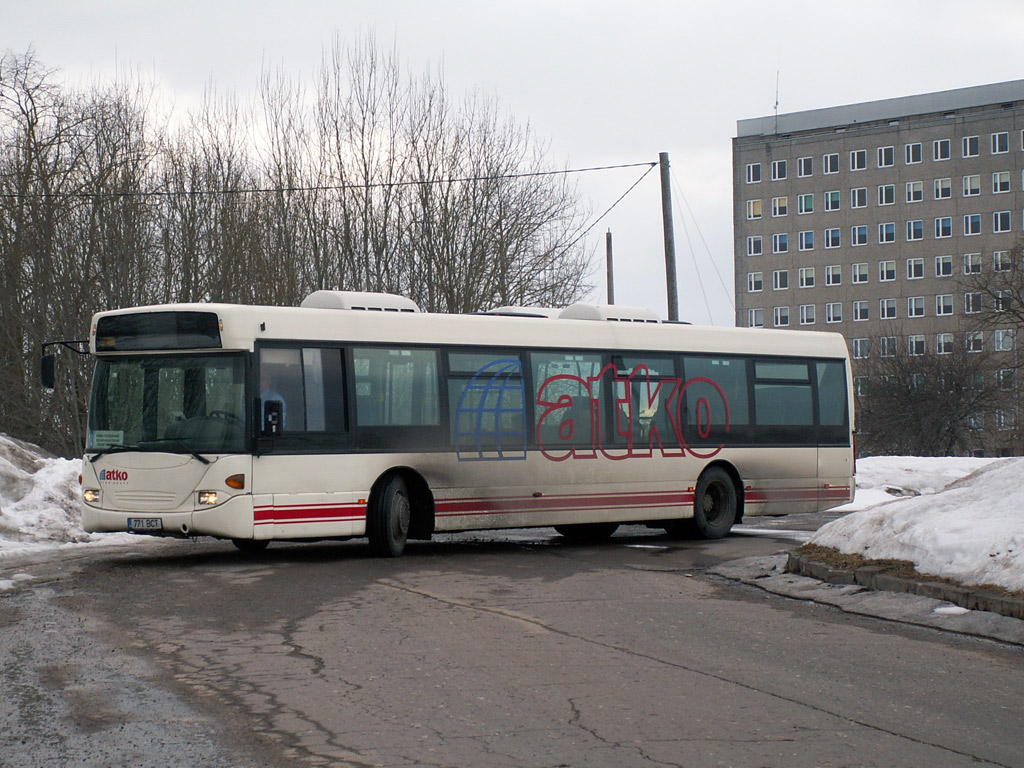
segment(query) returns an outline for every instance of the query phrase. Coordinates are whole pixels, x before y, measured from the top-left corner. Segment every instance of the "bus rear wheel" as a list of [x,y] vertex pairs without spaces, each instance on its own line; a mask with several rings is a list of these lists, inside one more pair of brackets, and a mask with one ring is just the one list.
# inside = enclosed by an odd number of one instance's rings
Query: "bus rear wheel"
[[695,489],[693,526],[700,537],[707,539],[719,539],[727,535],[735,522],[738,505],[737,488],[732,478],[722,467],[709,467],[699,478]]
[[367,517],[367,534],[372,553],[380,557],[396,557],[402,555],[407,541],[411,518],[411,509],[408,492],[405,481],[398,475],[393,475],[385,482],[380,490],[373,495]]

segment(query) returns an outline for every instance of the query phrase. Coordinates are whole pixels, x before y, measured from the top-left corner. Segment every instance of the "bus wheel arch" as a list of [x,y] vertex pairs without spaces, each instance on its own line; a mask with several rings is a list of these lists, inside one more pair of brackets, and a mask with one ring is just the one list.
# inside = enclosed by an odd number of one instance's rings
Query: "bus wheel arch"
[[408,539],[430,539],[434,528],[434,508],[433,497],[426,482],[420,474],[409,468],[395,468],[383,474],[373,485],[367,507],[367,534],[373,554],[384,557],[396,557],[402,554]]

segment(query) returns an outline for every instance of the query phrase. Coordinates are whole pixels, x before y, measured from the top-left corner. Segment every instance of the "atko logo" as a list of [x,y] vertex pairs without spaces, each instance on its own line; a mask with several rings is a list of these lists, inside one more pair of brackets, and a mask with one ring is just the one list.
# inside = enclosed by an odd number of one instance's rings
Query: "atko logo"
[[126,483],[128,480],[128,474],[126,471],[118,470],[101,470],[99,473],[99,479],[101,482],[116,483]]

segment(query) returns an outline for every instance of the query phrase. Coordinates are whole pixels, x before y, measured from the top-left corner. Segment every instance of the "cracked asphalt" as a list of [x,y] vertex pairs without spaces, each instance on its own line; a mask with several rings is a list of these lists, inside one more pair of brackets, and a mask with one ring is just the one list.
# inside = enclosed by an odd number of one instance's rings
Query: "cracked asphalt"
[[244,556],[223,542],[140,541],[137,549],[107,548],[0,563],[0,578],[18,577],[16,589],[0,594],[0,766],[545,766],[1024,766],[1024,652],[1017,646],[852,614],[824,605],[794,600],[713,575],[710,570],[743,558],[774,556],[796,545],[784,532],[743,529],[719,542],[674,541],[643,528],[626,528],[603,546],[572,546],[547,530],[439,537],[434,543],[415,543],[400,560],[374,560],[363,542],[273,546],[260,556]]

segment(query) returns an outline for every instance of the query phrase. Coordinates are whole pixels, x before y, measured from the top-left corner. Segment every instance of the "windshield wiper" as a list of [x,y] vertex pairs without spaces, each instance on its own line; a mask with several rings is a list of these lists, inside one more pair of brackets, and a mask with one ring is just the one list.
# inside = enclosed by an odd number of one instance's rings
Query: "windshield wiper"
[[[103,455],[117,453],[133,451],[144,452],[158,452],[162,449],[139,445],[126,446],[122,444],[118,444],[102,449],[88,459],[92,464]],[[184,440],[180,438],[161,438],[150,442],[168,442],[175,443],[186,453],[205,464],[210,464],[211,461],[197,452],[188,448],[184,444]]]

